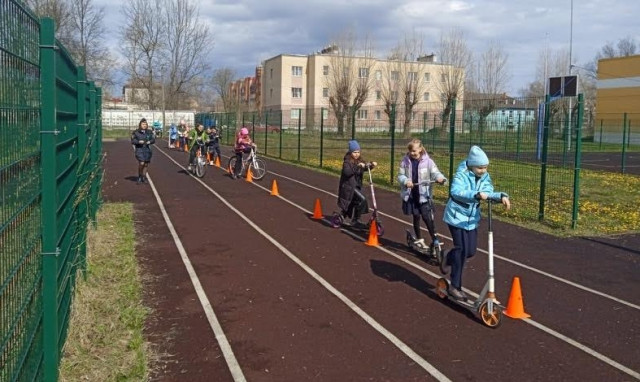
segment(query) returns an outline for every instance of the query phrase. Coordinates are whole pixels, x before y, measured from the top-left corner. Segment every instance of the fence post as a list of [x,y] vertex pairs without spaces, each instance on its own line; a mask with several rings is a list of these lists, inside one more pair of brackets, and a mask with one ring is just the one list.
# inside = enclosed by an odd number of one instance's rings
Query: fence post
[[324,130],[323,132],[324,126],[324,109],[322,106],[321,110],[320,123],[320,154],[319,158],[320,162],[320,168],[324,167],[323,166],[323,142],[324,134],[323,136]]
[[[266,111],[265,114],[265,131],[268,131],[268,121],[269,111]],[[264,154],[267,155],[268,136],[268,134],[265,134],[265,141],[264,150]]]
[[57,295],[58,291],[57,275],[59,250],[57,246],[57,224],[56,191],[57,175],[56,150],[57,142],[56,109],[56,63],[55,54],[56,44],[54,36],[54,21],[50,18],[41,18],[40,25],[41,110],[41,205],[42,249],[43,263],[42,267],[43,329],[43,380],[49,382],[58,381],[58,372],[59,352]]
[[540,221],[544,220],[546,178],[547,162],[548,146],[549,122],[550,96],[546,94],[545,99],[544,115],[543,130],[543,141],[542,148],[541,169],[540,186],[539,205],[539,209],[538,220]]
[[356,111],[355,106],[351,106],[351,111],[350,109],[351,115],[351,125],[352,135],[351,139],[354,140],[355,140],[355,119]]
[[302,110],[300,107],[298,110],[298,132],[297,157],[297,161],[300,162],[301,158],[301,126],[302,114]]
[[[449,120],[450,124],[449,125],[449,173],[448,179],[452,180],[454,173],[454,159],[455,139],[456,105],[456,98],[454,98],[450,101],[451,103],[451,110]],[[449,182],[449,193],[451,189],[451,182]]]
[[603,131],[603,121],[601,118],[600,129],[600,135],[599,148],[601,151],[602,147]]
[[517,130],[516,150],[516,160],[518,163],[519,159],[520,152],[521,146],[521,114],[518,115]]
[[390,169],[390,184],[393,185],[394,177],[394,170],[395,162],[394,164],[395,148],[395,141],[396,109],[396,105],[394,102],[391,106],[390,124],[391,142],[391,146]]
[[623,123],[622,144],[622,149],[621,168],[621,172],[624,174],[626,171],[626,141],[627,133],[626,135],[627,127],[627,112],[624,113]]
[[283,126],[283,113],[281,109],[279,112],[280,113],[279,124],[280,128],[279,141],[279,159],[282,159],[282,155],[283,135],[284,131]]
[[[76,175],[77,179],[76,187],[86,191],[87,195],[81,196],[78,200],[78,205],[77,214],[79,221],[78,226],[80,230],[85,231],[88,219],[90,208],[88,208],[91,198],[89,194],[92,190],[88,183],[90,177],[87,172],[91,167],[91,149],[87,141],[87,104],[90,108],[94,105],[88,105],[87,100],[87,84],[85,72],[85,67],[78,67],[76,78],[76,94],[77,98],[76,102],[77,120],[76,129],[78,142],[77,147],[77,155],[78,161]],[[86,240],[83,239],[79,245],[79,251],[81,258],[80,267],[86,277]]]
[[578,111],[576,131],[575,159],[574,164],[574,175],[572,217],[572,229],[577,228],[577,224],[579,204],[580,178],[581,164],[581,147],[584,104],[584,98],[583,94],[578,94]]
[[[426,110],[423,115],[423,124],[422,139],[423,145],[427,145],[426,141],[427,123],[428,113]],[[432,149],[433,151],[433,148]]]

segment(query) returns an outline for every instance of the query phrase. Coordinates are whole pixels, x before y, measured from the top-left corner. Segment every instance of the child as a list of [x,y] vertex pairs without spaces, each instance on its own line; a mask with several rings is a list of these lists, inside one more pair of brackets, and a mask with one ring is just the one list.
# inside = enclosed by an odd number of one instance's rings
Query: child
[[169,148],[175,148],[175,144],[178,137],[178,130],[175,124],[173,122],[170,126],[169,133]]
[[235,154],[237,159],[235,163],[235,167],[231,175],[232,179],[236,179],[241,176],[243,153],[249,153],[251,150],[251,148],[255,148],[255,145],[250,138],[248,129],[243,127],[237,135],[234,147]]
[[138,175],[137,182],[138,184],[147,182],[146,175],[148,170],[148,166],[151,160],[152,154],[150,145],[155,144],[155,138],[153,133],[148,128],[148,124],[145,118],[142,118],[139,122],[138,129],[133,132],[131,136],[131,143],[134,147],[135,156],[138,163]]
[[450,197],[447,203],[444,214],[444,221],[448,224],[453,240],[453,247],[446,255],[442,252],[440,262],[440,270],[445,275],[450,267],[451,273],[450,277],[452,289],[449,290],[452,297],[459,300],[466,300],[467,296],[462,290],[462,276],[465,260],[474,256],[476,252],[477,242],[477,228],[481,219],[480,208],[480,201],[489,199],[501,202],[507,210],[511,208],[509,197],[506,193],[495,192],[490,175],[487,171],[489,160],[487,156],[479,146],[472,146],[466,160],[461,162],[451,184]]
[[414,139],[407,144],[408,152],[401,162],[398,176],[398,180],[401,186],[402,210],[405,215],[412,215],[413,221],[413,226],[416,239],[413,245],[425,251],[428,248],[421,236],[420,225],[420,219],[424,220],[431,238],[431,250],[435,246],[440,244],[435,230],[434,217],[434,207],[432,197],[433,184],[426,182],[436,182],[443,185],[446,181],[445,176],[440,172],[436,164],[428,155],[420,140]]
[[216,127],[212,126],[207,131],[209,142],[207,146],[208,151],[210,154],[210,165],[213,166],[215,158],[220,158],[221,156],[219,142],[220,137]]
[[341,210],[341,214],[345,218],[351,217],[351,223],[344,222],[343,224],[360,228],[366,227],[363,223],[359,221],[361,215],[368,212],[368,204],[366,198],[362,192],[363,174],[366,168],[372,169],[378,164],[375,162],[366,163],[361,157],[360,146],[356,140],[351,140],[348,144],[348,151],[345,155],[339,184],[339,189],[338,206]]

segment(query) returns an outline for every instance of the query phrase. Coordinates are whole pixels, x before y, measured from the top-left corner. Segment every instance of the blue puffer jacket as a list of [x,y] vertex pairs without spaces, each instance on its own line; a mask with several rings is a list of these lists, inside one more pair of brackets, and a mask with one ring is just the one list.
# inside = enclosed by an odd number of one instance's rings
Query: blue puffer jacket
[[476,229],[481,218],[480,207],[480,201],[474,197],[479,192],[484,192],[489,194],[489,199],[500,201],[503,196],[508,197],[507,194],[500,192],[494,192],[493,184],[488,172],[484,174],[481,178],[477,179],[474,173],[468,168],[465,160],[460,163],[451,183],[450,196],[445,208],[443,220],[448,224],[466,230],[472,230]]

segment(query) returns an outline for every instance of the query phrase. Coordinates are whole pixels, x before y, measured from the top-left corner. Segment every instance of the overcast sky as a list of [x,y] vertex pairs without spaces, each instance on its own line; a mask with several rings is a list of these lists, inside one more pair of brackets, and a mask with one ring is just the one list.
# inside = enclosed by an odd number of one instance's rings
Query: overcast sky
[[[592,60],[603,45],[629,36],[640,43],[640,0],[573,0],[573,28],[571,28],[571,0],[307,0],[200,0],[200,15],[202,22],[208,24],[213,35],[214,43],[209,52],[204,52],[213,68],[231,67],[242,77],[253,75],[255,69],[263,60],[281,54],[309,54],[320,50],[336,34],[347,27],[368,33],[374,41],[378,58],[382,58],[406,34],[414,30],[425,36],[425,53],[436,51],[440,35],[454,27],[463,30],[473,54],[480,54],[491,40],[499,40],[509,55],[509,67],[512,79],[508,91],[513,94],[533,80],[539,54],[547,46],[553,50],[568,49],[572,40],[573,64],[583,65]],[[109,45],[118,50],[117,33],[124,25],[118,4],[128,0],[95,0],[98,7],[105,7],[107,27],[111,32]],[[154,16],[149,14],[148,21],[153,22]]]

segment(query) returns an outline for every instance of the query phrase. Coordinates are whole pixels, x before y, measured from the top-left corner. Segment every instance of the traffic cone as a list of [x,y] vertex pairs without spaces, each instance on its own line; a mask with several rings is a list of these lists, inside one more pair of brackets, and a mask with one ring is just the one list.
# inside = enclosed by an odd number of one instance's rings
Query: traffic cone
[[253,182],[252,173],[250,168],[247,169],[246,180],[248,182]]
[[275,179],[274,179],[272,183],[271,195],[274,196],[279,196],[279,193],[277,183]]
[[524,311],[522,295],[521,290],[519,277],[514,277],[506,311],[504,311],[504,314],[509,317],[516,319],[527,318],[532,317]]
[[219,156],[216,156],[215,165],[215,166],[219,168],[221,165],[220,161]]
[[313,219],[323,219],[323,216],[321,208],[321,203],[319,198],[317,198],[315,202],[314,212],[313,217]]
[[365,243],[366,245],[371,246],[379,246],[378,235],[377,228],[377,224],[375,220],[373,220],[370,225],[369,235],[368,239]]

